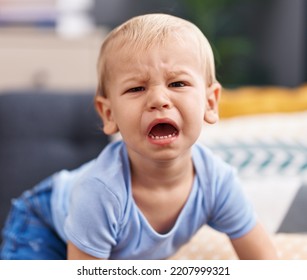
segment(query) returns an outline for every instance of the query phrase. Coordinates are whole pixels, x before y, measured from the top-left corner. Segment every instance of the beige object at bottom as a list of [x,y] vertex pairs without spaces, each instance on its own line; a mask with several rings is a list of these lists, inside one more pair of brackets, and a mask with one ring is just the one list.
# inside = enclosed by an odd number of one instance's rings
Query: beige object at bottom
[[[213,260],[233,260],[238,259],[234,250],[231,245],[231,243],[226,235],[218,232],[206,226],[205,226],[199,230],[197,234],[174,255],[169,259],[188,260],[198,260],[202,259]],[[307,260],[307,234],[291,234],[277,233],[272,238],[277,250],[279,258],[285,260],[292,260],[294,259]]]

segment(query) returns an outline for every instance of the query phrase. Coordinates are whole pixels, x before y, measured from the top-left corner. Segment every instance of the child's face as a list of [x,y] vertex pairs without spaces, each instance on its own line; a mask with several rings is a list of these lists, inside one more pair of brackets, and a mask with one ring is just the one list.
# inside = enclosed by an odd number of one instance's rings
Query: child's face
[[220,88],[218,84],[208,88],[204,77],[204,73],[199,54],[191,40],[180,44],[175,39],[169,38],[163,47],[154,46],[147,51],[140,51],[136,53],[131,53],[127,50],[112,50],[108,57],[113,56],[108,63],[108,81],[106,85],[108,98],[97,97],[97,107],[103,119],[105,133],[111,134],[119,130],[126,144],[130,156],[135,155],[150,159],[163,160],[173,159],[189,151],[199,136],[205,120],[213,124],[217,119],[217,99]]

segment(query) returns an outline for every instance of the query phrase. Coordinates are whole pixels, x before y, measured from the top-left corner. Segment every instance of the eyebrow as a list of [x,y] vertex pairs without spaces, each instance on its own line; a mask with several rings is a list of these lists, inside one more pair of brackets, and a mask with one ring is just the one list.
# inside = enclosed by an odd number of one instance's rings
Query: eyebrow
[[[141,73],[143,74],[138,74],[132,75],[123,79],[121,82],[122,84],[127,83],[136,82],[140,82],[140,83],[149,81],[150,79],[150,75],[147,73]],[[166,79],[172,79],[177,77],[181,75],[190,76],[191,76],[190,72],[186,70],[176,70],[172,71],[167,71],[164,76],[165,76]]]
[[132,75],[128,77],[123,79],[122,82],[123,83],[136,82],[134,81],[143,82],[150,80],[150,76],[147,74],[135,74],[137,75]]
[[176,70],[172,71],[168,71],[166,74],[166,77],[172,79],[170,78],[174,78],[181,75],[190,75],[188,76],[192,75],[188,72],[190,71],[182,70]]

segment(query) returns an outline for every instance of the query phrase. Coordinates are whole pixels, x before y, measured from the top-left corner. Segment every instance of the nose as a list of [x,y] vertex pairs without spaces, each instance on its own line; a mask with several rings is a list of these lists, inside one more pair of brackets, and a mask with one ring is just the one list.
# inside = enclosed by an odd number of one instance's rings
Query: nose
[[147,108],[151,111],[156,110],[160,110],[169,109],[172,107],[172,103],[169,96],[166,91],[165,89],[157,88],[147,92]]

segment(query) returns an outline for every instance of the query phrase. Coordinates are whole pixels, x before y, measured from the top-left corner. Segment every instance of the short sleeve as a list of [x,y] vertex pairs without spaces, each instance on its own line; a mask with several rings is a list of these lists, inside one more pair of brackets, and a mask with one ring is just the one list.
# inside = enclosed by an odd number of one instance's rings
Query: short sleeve
[[71,202],[69,207],[68,214],[65,223],[65,233],[68,239],[77,247],[84,252],[98,258],[108,258],[112,247],[116,245],[116,239],[119,226],[119,221],[120,205],[118,200],[114,194],[110,190],[110,189],[97,179],[92,178],[84,181],[84,182],[77,184],[72,192]]
[[215,196],[213,205],[208,223],[210,226],[217,230],[225,233],[232,239],[240,237],[249,232],[256,224],[256,217],[251,203],[249,202],[244,193],[240,182],[233,169],[229,168],[229,170],[218,184],[215,190]]

